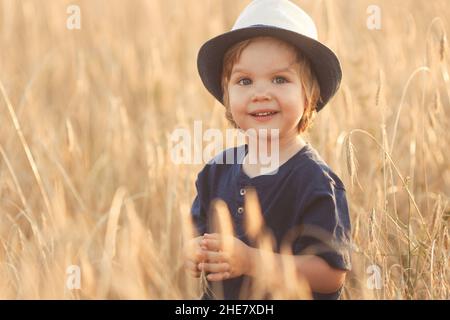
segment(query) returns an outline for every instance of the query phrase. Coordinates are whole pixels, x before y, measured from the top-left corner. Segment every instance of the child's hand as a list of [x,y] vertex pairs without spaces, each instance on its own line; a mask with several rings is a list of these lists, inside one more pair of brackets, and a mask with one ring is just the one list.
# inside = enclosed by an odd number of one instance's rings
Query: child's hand
[[187,242],[183,248],[183,256],[185,269],[189,272],[192,276],[197,278],[200,277],[201,271],[198,267],[198,263],[206,261],[206,246],[200,244],[204,236],[199,236]]
[[206,256],[206,262],[202,262],[198,264],[198,268],[207,272],[210,272],[206,278],[210,281],[221,281],[225,279],[237,277],[249,273],[250,263],[250,247],[240,240],[232,236],[222,236],[219,234],[216,233],[212,234],[205,234],[204,238],[201,242],[201,244],[207,247]]

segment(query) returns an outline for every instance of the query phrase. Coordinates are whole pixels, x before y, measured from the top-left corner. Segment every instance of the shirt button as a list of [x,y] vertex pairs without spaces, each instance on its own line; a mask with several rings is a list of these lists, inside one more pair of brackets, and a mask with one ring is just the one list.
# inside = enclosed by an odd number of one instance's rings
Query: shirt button
[[246,191],[244,188],[241,188],[240,191],[240,195],[243,196],[245,195]]
[[239,207],[238,209],[238,213],[241,214],[244,212],[244,208],[243,207]]

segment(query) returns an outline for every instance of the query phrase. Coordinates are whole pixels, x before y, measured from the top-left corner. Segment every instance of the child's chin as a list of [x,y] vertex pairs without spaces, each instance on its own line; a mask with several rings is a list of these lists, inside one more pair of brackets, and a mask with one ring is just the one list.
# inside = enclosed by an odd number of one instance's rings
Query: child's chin
[[269,138],[275,138],[279,136],[279,132],[280,132],[279,128],[276,126],[269,126],[265,125],[267,126],[260,126],[249,128],[245,131],[248,136],[252,137],[256,137],[260,139]]

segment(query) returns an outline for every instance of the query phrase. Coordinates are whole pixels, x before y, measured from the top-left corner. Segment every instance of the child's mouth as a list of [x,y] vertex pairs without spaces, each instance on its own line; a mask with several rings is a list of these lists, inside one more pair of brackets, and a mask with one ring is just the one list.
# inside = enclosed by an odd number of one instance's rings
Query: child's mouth
[[258,121],[267,121],[273,118],[278,112],[276,111],[271,111],[267,112],[260,112],[249,114]]

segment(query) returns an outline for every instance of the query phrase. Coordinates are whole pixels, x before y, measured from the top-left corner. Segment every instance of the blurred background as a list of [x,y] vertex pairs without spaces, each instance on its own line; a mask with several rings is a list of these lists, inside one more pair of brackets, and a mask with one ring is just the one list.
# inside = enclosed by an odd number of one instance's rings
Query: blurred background
[[[0,0],[0,298],[57,299],[197,299],[201,293],[202,281],[185,275],[180,257],[181,243],[190,235],[189,212],[195,193],[195,177],[204,164],[174,164],[170,156],[170,135],[177,127],[192,130],[194,120],[203,121],[203,128],[229,128],[223,109],[203,87],[196,70],[196,55],[203,42],[230,29],[239,13],[250,2],[246,0],[86,0],[73,1]],[[353,270],[348,274],[343,299],[448,299],[450,291],[449,255],[450,251],[449,220],[450,170],[449,147],[450,63],[448,40],[450,4],[447,0],[369,0],[299,0],[295,2],[312,16],[318,28],[319,38],[336,52],[342,64],[343,78],[341,88],[329,105],[320,112],[307,138],[345,183],[353,227]],[[73,13],[68,7],[79,6],[80,29],[66,27]],[[69,266],[80,267],[81,286],[70,287],[72,272]],[[369,5],[379,8],[380,28],[370,28],[368,22],[374,13]],[[284,296],[278,298],[297,298],[291,294]]]

